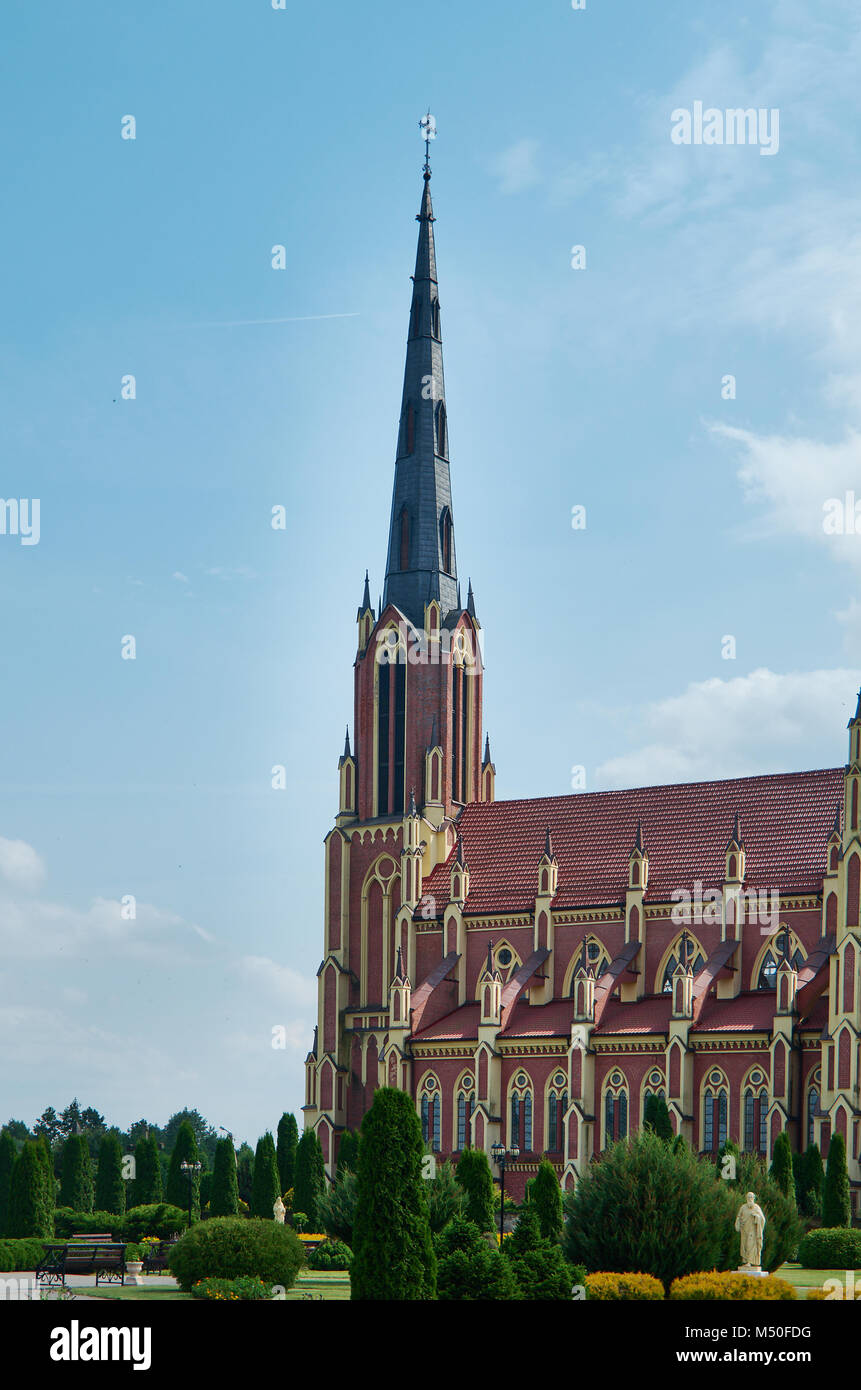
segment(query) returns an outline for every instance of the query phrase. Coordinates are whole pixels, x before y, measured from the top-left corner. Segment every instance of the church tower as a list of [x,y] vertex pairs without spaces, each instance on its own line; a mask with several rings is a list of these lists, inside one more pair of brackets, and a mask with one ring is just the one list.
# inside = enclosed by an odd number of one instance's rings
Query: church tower
[[423,982],[416,974],[415,921],[422,916],[421,881],[455,844],[453,823],[464,804],[493,798],[493,769],[482,726],[482,663],[479,628],[471,582],[463,605],[457,568],[430,166],[426,156],[418,221],[418,240],[409,311],[406,354],[382,599],[375,613],[367,573],[357,614],[353,732],[339,761],[339,799],[334,828],[326,838],[326,953],[319,972],[318,1025],[315,1046],[306,1059],[305,1125],[317,1129],[328,1171],[333,1172],[340,1132],[358,1125],[379,1084],[410,1085],[409,1018],[397,1018],[397,1050],[392,1035],[392,1008],[409,1007],[403,980],[413,980],[413,1005]]

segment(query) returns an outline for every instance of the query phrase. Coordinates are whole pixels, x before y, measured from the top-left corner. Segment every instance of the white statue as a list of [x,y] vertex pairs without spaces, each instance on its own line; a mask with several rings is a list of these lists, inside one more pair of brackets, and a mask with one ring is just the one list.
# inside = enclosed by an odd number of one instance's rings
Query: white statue
[[280,1194],[273,1206],[273,1213],[275,1221],[284,1224],[286,1209]]
[[748,1191],[745,1204],[739,1208],[734,1229],[740,1233],[740,1238],[742,1269],[749,1270],[760,1270],[764,1227],[766,1223],[764,1213],[758,1204],[754,1193]]

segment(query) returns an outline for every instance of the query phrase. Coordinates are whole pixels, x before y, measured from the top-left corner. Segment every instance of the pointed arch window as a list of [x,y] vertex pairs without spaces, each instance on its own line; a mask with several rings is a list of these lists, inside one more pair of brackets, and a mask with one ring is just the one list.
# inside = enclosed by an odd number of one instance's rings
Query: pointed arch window
[[435,1077],[431,1075],[423,1081],[420,1094],[420,1107],[423,1141],[431,1146],[433,1152],[441,1152],[441,1101],[439,1085]]
[[438,340],[440,339],[440,308],[438,299],[433,299],[431,303],[431,312],[432,336]]
[[765,1076],[761,1071],[755,1070],[749,1075],[744,1092],[744,1114],[743,1147],[745,1152],[765,1155],[767,1148],[767,1119],[769,1100]]
[[621,1071],[617,1069],[611,1073],[607,1083],[604,1099],[604,1147],[627,1137],[629,1104],[627,1084]]
[[712,1153],[717,1152],[727,1140],[728,1100],[728,1088],[724,1074],[715,1068],[707,1077],[703,1087],[703,1151]]
[[555,1153],[561,1151],[563,1145],[564,1127],[564,1116],[568,1106],[567,1082],[564,1073],[560,1072],[553,1077],[548,1094],[548,1128],[547,1151]]
[[437,430],[437,454],[445,459],[448,455],[447,424],[447,416],[444,402],[440,401],[437,406],[436,412]]
[[533,1146],[533,1096],[531,1084],[526,1074],[520,1071],[516,1077],[510,1092],[510,1110],[509,1147],[516,1146],[522,1151],[531,1151]]
[[409,567],[410,535],[410,518],[408,510],[405,506],[400,513],[399,543],[400,547],[399,560],[399,567],[401,571],[407,571]]
[[806,1126],[807,1142],[807,1148],[815,1144],[815,1119],[820,1112],[821,1085],[820,1072],[818,1067],[811,1076],[807,1094],[807,1122]]
[[772,943],[765,952],[762,958],[755,988],[759,990],[774,990],[776,986],[777,970],[786,952],[791,963],[796,971],[800,970],[806,958],[800,947],[797,936],[782,924]]
[[675,943],[665,966],[661,987],[661,993],[672,994],[673,988],[673,976],[680,963],[689,964],[694,975],[698,974],[705,964],[705,959],[698,943],[688,933],[687,940],[687,952],[685,956],[684,935]]
[[415,411],[411,400],[407,405],[405,417],[405,455],[412,455],[415,448]]
[[448,507],[444,507],[440,516],[439,525],[440,547],[441,567],[444,573],[452,574],[452,523],[451,514]]
[[466,1148],[469,1141],[470,1123],[475,1100],[474,1085],[472,1077],[464,1077],[457,1088],[456,1104],[457,1120],[457,1150],[461,1151]]
[[412,301],[410,319],[410,330],[409,335],[410,339],[418,337],[420,333],[421,303],[420,297],[417,293]]

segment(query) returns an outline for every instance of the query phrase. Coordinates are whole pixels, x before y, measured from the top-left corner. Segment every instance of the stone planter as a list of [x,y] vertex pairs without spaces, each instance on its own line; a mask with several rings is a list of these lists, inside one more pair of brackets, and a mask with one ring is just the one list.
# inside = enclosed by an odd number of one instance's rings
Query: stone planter
[[142,1281],[141,1274],[143,1265],[143,1261],[131,1261],[126,1263],[125,1270],[125,1283],[135,1286],[142,1286]]

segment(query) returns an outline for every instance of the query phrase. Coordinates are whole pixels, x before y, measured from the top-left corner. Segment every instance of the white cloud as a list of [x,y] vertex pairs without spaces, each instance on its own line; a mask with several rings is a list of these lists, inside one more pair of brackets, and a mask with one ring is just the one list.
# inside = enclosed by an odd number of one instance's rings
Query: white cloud
[[861,670],[825,670],[779,674],[760,668],[746,676],[693,683],[682,693],[648,705],[642,717],[642,744],[625,755],[607,760],[595,770],[599,787],[626,787],[733,777],[835,765],[844,761],[843,730],[855,707],[855,694],[861,682]]
[[317,998],[317,978],[309,978],[267,957],[255,956],[244,956],[240,962],[240,969],[245,978],[258,988],[262,986],[273,998],[281,1003],[311,1011],[312,1017],[316,1010]]
[[536,158],[539,148],[538,142],[532,139],[524,138],[514,143],[502,152],[491,161],[490,168],[499,180],[499,191],[504,194],[514,194],[536,185],[541,178],[536,162]]
[[17,887],[30,888],[35,886],[44,878],[46,870],[43,861],[33,847],[21,840],[10,840],[0,837],[0,876]]
[[122,903],[118,900],[96,897],[85,910],[45,899],[19,899],[12,895],[2,895],[0,899],[0,955],[21,958],[74,961],[107,955],[139,959],[162,960],[178,965],[196,957],[194,940],[212,941],[211,936],[203,929],[177,915],[142,902],[136,903],[136,917],[132,920],[124,919]]
[[173,579],[183,583],[188,583],[189,581],[188,577],[183,573],[179,571],[175,571],[171,576]]

